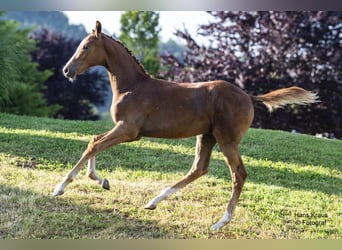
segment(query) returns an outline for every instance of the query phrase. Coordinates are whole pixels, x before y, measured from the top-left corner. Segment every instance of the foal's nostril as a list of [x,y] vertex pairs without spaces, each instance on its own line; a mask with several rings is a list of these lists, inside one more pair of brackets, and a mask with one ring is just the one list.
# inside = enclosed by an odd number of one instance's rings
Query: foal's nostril
[[64,67],[63,70],[64,74],[67,75],[69,71],[70,70],[66,67]]

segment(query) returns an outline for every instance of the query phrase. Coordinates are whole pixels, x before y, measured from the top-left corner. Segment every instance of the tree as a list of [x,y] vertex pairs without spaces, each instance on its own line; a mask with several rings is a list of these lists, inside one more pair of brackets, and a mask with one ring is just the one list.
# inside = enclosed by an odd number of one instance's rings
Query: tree
[[20,62],[23,64],[23,68],[21,71],[19,79],[15,83],[9,91],[9,101],[1,106],[0,111],[19,115],[24,115],[37,116],[50,117],[54,115],[61,107],[58,105],[48,105],[46,100],[43,94],[44,87],[44,81],[51,75],[50,71],[46,70],[42,72],[38,71],[37,68],[38,64],[31,61],[27,59],[25,62]]
[[178,60],[183,63],[183,59],[184,47],[183,45],[179,44],[175,41],[173,39],[169,39],[169,40],[165,42],[161,42],[159,46],[160,55],[163,56],[167,56],[165,55],[172,54]]
[[177,31],[177,36],[186,40],[187,46],[183,64],[171,55],[162,58],[162,62],[167,69],[162,76],[179,81],[203,81],[217,79],[227,80],[239,86],[251,94],[260,94],[279,88],[295,85],[319,92],[321,103],[304,107],[290,106],[269,114],[263,105],[257,105],[253,126],[257,127],[290,130],[314,134],[319,133],[327,133],[342,138],[341,124],[342,82],[341,74],[342,70],[341,54],[342,12],[292,12],[264,11],[262,12],[208,12],[217,19],[207,25],[200,25],[199,33],[211,41],[211,46],[200,45],[191,37],[187,31]]
[[57,104],[63,107],[53,116],[57,118],[68,119],[93,120],[99,119],[99,115],[96,110],[96,106],[103,105],[106,96],[108,92],[107,83],[107,78],[96,70],[90,70],[79,76],[75,82],[71,83],[62,75],[62,69],[65,64],[73,54],[80,42],[72,39],[67,38],[63,35],[54,33],[43,28],[40,32],[33,33],[32,36],[37,42],[39,49],[32,53],[33,60],[39,64],[39,70],[51,69],[52,74],[45,82],[45,86],[44,95],[47,99],[50,105]]
[[150,74],[155,75],[158,73],[160,65],[158,54],[158,50],[159,36],[160,28],[158,27],[159,23],[159,15],[157,12],[149,11],[127,11],[122,14],[120,22],[121,22],[121,33],[119,38],[133,53],[141,62],[145,68]]
[[50,116],[57,112],[58,106],[48,106],[46,100],[40,91],[43,89],[43,83],[50,75],[50,71],[39,71],[37,68],[38,65],[32,62],[30,54],[35,48],[35,44],[33,40],[28,38],[29,29],[18,29],[19,24],[14,21],[10,21],[0,20],[0,76],[0,112],[12,113],[21,115]]
[[[0,19],[0,76],[0,103],[3,104],[9,101],[9,91],[14,87],[20,76],[21,68],[21,63],[28,55],[27,53],[34,48],[34,44],[28,40],[26,36],[28,32],[27,30],[18,30],[18,24],[14,21],[9,21]],[[0,17],[5,13],[0,12]]]

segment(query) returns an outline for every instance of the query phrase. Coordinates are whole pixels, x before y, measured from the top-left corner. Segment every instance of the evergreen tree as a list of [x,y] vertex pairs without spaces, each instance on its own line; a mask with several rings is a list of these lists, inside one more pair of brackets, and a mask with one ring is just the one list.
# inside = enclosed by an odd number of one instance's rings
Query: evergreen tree
[[38,64],[32,63],[30,53],[36,49],[35,44],[33,40],[28,38],[30,30],[26,29],[18,29],[19,24],[13,21],[0,20],[0,76],[0,112],[12,113],[22,115],[47,116],[51,116],[58,110],[59,106],[48,106],[46,100],[41,92],[44,87],[43,82],[50,76],[51,72],[47,71],[39,71],[37,68]]
[[119,38],[133,53],[144,66],[145,68],[150,74],[155,75],[158,73],[160,65],[158,54],[159,32],[160,32],[159,23],[159,15],[157,12],[149,11],[127,11],[122,14],[120,22],[121,22],[121,33]]
[[[23,31],[18,31],[18,24],[13,21],[6,21],[0,19],[0,76],[0,104],[4,104],[4,103],[9,101],[9,92],[11,88],[13,88],[15,83],[19,78],[21,69],[20,68],[21,63],[20,63],[27,54],[28,49],[32,49],[33,44],[29,42],[25,37],[23,42]],[[0,12],[0,16],[4,15]]]
[[37,70],[38,64],[33,62],[27,59],[26,62],[21,62],[24,64],[21,72],[21,76],[11,89],[9,91],[9,101],[5,104],[0,107],[0,111],[3,112],[21,115],[39,116],[50,117],[54,115],[61,107],[60,105],[48,105],[43,93],[44,89],[45,89],[44,82],[51,74],[51,72],[47,70],[41,72]]

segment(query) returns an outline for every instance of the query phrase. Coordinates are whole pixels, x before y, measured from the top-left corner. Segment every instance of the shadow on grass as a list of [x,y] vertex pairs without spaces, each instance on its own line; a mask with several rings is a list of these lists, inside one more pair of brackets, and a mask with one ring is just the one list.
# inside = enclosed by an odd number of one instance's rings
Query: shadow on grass
[[176,228],[170,226],[166,230],[155,221],[151,220],[140,220],[129,214],[116,209],[96,209],[90,208],[88,204],[79,204],[69,198],[58,199],[43,195],[40,193],[0,184],[0,189],[1,193],[0,200],[0,209],[1,213],[0,224],[0,239],[9,239],[13,238],[30,239],[34,238],[43,239],[72,238],[72,239],[87,238],[163,238],[175,235]]
[[[10,155],[30,158],[35,156],[41,163],[39,168],[53,170],[72,165],[77,162],[88,142],[72,139],[57,138],[25,134],[11,135],[0,133],[0,153],[2,152]],[[172,149],[167,149],[147,148],[141,147],[136,144],[125,143],[118,145],[99,154],[97,158],[97,168],[109,170],[115,166],[119,166],[125,169],[150,171],[173,172],[187,172],[191,165],[194,157],[193,155],[174,152]],[[341,187],[341,179],[337,177],[324,175],[317,173],[305,171],[297,173],[290,169],[281,169],[283,170],[253,166],[247,164],[246,165],[249,174],[248,181],[250,182],[281,186],[293,189],[311,190],[328,194],[341,194],[341,189],[336,187]],[[213,159],[211,163],[210,175],[230,181],[230,175],[224,161]],[[309,160],[302,158],[301,164],[308,164]],[[147,139],[147,141],[159,142],[153,139]],[[298,162],[299,157],[295,157]],[[70,171],[69,167],[66,171]],[[275,161],[278,159],[271,159]]]

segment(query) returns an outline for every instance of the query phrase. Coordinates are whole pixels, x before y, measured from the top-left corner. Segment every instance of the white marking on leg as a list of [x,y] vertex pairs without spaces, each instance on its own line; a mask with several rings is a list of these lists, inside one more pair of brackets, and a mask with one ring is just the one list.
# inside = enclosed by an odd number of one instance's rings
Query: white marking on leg
[[225,211],[224,215],[223,216],[217,223],[212,226],[212,230],[217,230],[221,229],[224,225],[231,221],[232,217],[233,217],[231,212]]
[[89,174],[95,171],[95,162],[96,164],[95,160],[95,157],[91,157],[88,161],[87,175],[88,174]]
[[57,196],[64,194],[64,190],[67,184],[68,184],[73,181],[68,178],[68,177],[69,176],[65,177],[61,183],[57,184],[54,190],[53,195],[54,197]]
[[180,189],[168,187],[161,191],[160,194],[153,198],[150,202],[146,204],[145,208],[148,209],[155,209],[158,203],[162,200],[168,197]]
[[63,195],[65,187],[74,180],[76,176],[83,166],[83,161],[85,161],[81,158],[79,161],[71,171],[66,175],[61,183],[56,186],[54,192],[53,191],[53,196]]

